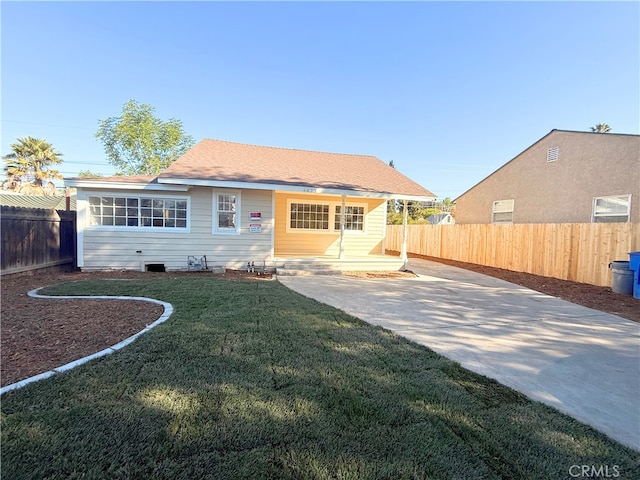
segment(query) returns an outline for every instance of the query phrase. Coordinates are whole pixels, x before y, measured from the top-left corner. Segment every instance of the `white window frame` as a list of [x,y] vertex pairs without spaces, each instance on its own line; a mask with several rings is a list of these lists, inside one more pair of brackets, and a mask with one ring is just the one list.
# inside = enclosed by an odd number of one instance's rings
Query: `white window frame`
[[[346,217],[352,215],[359,215],[361,214],[345,213],[345,232],[364,232],[364,227],[366,215],[366,204],[354,204],[350,203],[345,205],[345,209],[352,208],[362,208],[363,211],[362,216],[362,229],[347,228],[347,222]],[[337,210],[343,206],[340,204],[334,206],[334,229],[337,222],[338,226],[339,227],[335,230],[339,231],[340,219],[340,215]]]
[[[132,231],[160,231],[168,233],[190,233],[190,216],[191,206],[189,197],[164,195],[144,194],[133,195],[131,194],[122,194],[110,192],[103,192],[99,193],[88,193],[86,196],[86,222],[85,227],[87,230]],[[151,207],[142,207],[142,199],[182,202],[186,202],[186,209],[174,207],[176,214],[176,221],[178,211],[186,211],[185,226],[176,226],[172,227],[164,226],[142,225],[143,221],[142,208],[151,208],[151,218],[153,224],[153,203]],[[93,198],[114,198],[113,214],[114,220],[114,225],[92,224],[93,218],[91,200]],[[137,218],[137,225],[115,225],[116,218]],[[115,199],[125,199],[125,206],[115,206]],[[124,215],[116,215],[116,208],[122,208],[128,212]],[[163,208],[163,224],[166,220],[167,210]],[[134,199],[138,202],[136,206],[129,206]],[[136,209],[137,213],[134,215],[131,209]]]
[[[491,224],[513,224],[513,216],[515,209],[515,199],[504,199],[502,200],[497,200],[493,202],[492,207]],[[496,220],[496,214],[505,214],[507,213],[511,213],[511,218],[508,220]]]
[[[332,201],[309,199],[300,199],[292,198],[287,200],[286,232],[293,234],[299,233],[303,234],[332,235],[340,234],[340,229],[335,227],[335,218],[337,214],[337,208],[342,206],[342,201]],[[291,203],[301,204],[320,205],[328,205],[328,229],[323,229],[299,228],[291,227]],[[346,228],[344,231],[345,235],[359,235],[366,234],[367,226],[368,203],[346,202],[345,207],[363,207],[363,230],[350,230]]]
[[[616,218],[620,218],[620,220],[609,220],[609,222],[616,222],[627,223],[630,221],[632,194],[628,194],[624,195],[610,195],[594,197],[592,207],[592,223],[606,223],[597,219],[610,218],[608,219]],[[597,211],[598,203],[599,200],[611,200],[615,199],[620,202],[626,202],[626,213],[602,213]]]
[[[315,200],[301,200],[289,199],[287,202],[287,232],[308,233],[323,234],[332,232],[332,207],[330,202]],[[308,205],[312,207],[326,207],[326,222],[327,228],[317,228],[293,227],[291,226],[292,218],[292,214],[291,210],[293,204]],[[309,220],[311,222],[318,223],[317,219]],[[316,212],[308,212],[311,213],[320,213],[324,214],[324,212],[318,212],[316,208]]]
[[[241,215],[241,191],[237,190],[214,190],[212,196],[212,234],[221,235],[239,235],[241,231],[242,216]],[[220,195],[225,196],[231,196],[235,197],[235,210],[232,211],[235,215],[235,227],[219,227],[219,218],[218,201]],[[233,210],[224,211],[221,213],[227,213]]]

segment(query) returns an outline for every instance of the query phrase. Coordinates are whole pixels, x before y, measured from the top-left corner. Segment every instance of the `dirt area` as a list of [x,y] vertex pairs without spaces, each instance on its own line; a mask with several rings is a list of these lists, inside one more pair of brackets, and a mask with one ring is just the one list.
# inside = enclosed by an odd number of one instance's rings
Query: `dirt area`
[[[141,330],[162,315],[162,307],[148,302],[103,300],[58,300],[36,299],[27,296],[27,292],[35,288],[65,282],[99,278],[115,278],[119,279],[205,275],[229,279],[266,280],[272,278],[270,274],[264,275],[230,270],[223,274],[214,274],[206,272],[179,272],[159,273],[145,272],[49,273],[3,277],[1,281],[0,385],[4,386],[43,372],[111,346]],[[588,307],[615,314],[640,323],[640,301],[630,296],[615,294],[609,287],[600,287],[477,265],[425,257],[420,257],[475,271],[499,278]],[[360,272],[352,275],[377,278],[410,275],[409,271],[388,273]]]

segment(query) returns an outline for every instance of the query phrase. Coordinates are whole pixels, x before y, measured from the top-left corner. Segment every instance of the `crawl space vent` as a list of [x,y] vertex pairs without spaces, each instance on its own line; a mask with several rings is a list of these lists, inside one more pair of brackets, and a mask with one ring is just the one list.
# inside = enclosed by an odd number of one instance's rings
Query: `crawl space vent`
[[164,264],[147,264],[146,267],[147,272],[164,272],[166,271],[165,266]]

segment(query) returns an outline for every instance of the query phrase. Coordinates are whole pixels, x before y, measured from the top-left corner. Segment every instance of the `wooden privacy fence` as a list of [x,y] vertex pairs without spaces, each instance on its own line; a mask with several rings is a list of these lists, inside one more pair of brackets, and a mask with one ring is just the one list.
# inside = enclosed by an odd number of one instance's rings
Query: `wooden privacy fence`
[[[411,253],[483,265],[602,286],[611,286],[609,263],[615,260],[629,260],[628,252],[640,250],[640,223],[589,223],[585,224],[501,224],[407,225],[407,252]],[[402,251],[403,225],[387,225],[386,250]]]
[[76,260],[76,212],[1,206],[0,214],[0,230],[1,252],[0,271],[1,275],[57,266],[75,268]]

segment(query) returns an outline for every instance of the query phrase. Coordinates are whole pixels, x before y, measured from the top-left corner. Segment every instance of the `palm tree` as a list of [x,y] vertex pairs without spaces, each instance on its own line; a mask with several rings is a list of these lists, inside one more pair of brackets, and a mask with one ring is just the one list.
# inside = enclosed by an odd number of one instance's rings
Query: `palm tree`
[[51,180],[64,178],[57,170],[50,169],[50,165],[56,165],[62,162],[62,153],[56,151],[52,145],[43,139],[38,139],[30,136],[25,138],[18,138],[16,143],[11,145],[12,153],[2,157],[8,165],[5,167],[6,179],[1,188],[30,195],[43,195],[55,194],[55,186]]
[[591,127],[591,131],[593,132],[600,133],[608,133],[611,131],[611,127],[607,124],[605,123],[601,123],[594,126],[596,127]]

